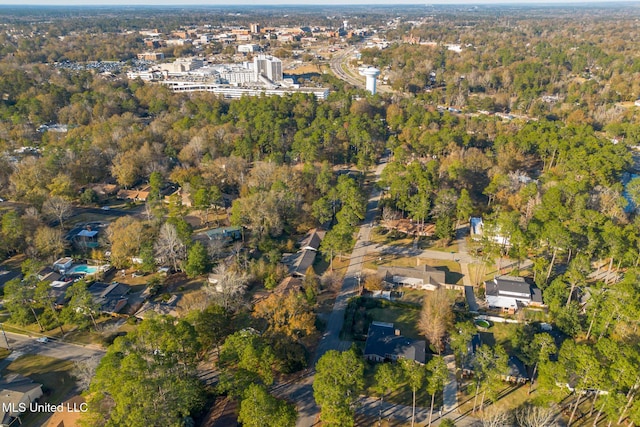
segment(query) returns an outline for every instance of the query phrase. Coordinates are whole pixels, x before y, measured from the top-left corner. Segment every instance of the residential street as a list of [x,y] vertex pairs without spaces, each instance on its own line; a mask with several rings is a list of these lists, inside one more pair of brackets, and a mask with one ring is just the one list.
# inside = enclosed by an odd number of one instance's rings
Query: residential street
[[[89,347],[57,341],[51,341],[44,343],[37,342],[35,337],[31,337],[24,335],[7,332],[6,335],[9,343],[9,347],[12,351],[11,355],[7,358],[0,362],[0,371],[20,356],[26,354],[37,354],[63,360],[76,361],[81,361],[94,356],[102,357],[106,351],[93,347]],[[0,347],[7,348],[7,343],[3,335],[0,332]]]
[[[360,284],[361,271],[368,248],[369,237],[373,222],[377,214],[377,206],[382,192],[374,188],[368,201],[365,218],[359,230],[356,241],[342,285],[341,289],[336,298],[332,312],[327,323],[326,330],[318,346],[313,363],[314,366],[322,355],[331,350],[345,351],[351,346],[351,342],[341,340],[339,335],[344,323],[344,315],[349,299],[357,294]],[[273,392],[296,403],[299,414],[296,426],[301,427],[313,426],[316,419],[319,415],[319,409],[315,403],[312,386],[314,376],[310,375],[301,382],[277,388]],[[388,159],[384,157],[375,169],[375,177],[373,181],[377,181],[387,163]]]

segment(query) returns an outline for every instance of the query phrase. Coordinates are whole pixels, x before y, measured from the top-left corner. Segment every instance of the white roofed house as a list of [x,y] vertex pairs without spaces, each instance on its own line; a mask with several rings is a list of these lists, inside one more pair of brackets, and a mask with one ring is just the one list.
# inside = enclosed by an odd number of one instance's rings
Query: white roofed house
[[487,303],[490,308],[498,308],[510,313],[515,313],[518,309],[528,306],[542,306],[543,303],[541,290],[534,285],[530,284],[523,277],[507,276],[497,276],[491,281],[485,282],[486,290],[486,299]]
[[73,259],[70,257],[64,257],[54,262],[53,267],[54,270],[60,273],[64,273],[64,272],[69,270],[73,264]]

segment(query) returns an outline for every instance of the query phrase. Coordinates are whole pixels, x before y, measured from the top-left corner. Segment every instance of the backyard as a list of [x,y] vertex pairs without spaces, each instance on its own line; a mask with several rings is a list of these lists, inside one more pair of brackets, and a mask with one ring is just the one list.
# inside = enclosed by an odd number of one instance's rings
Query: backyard
[[369,324],[374,321],[393,323],[395,328],[401,331],[402,335],[415,339],[420,338],[417,328],[417,324],[421,308],[413,304],[361,297],[359,297],[350,302],[345,315],[345,324],[343,332],[345,339],[353,339],[365,342]]

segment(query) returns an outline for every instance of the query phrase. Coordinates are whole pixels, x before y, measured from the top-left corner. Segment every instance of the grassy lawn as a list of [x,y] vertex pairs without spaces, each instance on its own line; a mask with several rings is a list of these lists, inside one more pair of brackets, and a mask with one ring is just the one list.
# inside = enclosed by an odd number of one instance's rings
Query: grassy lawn
[[12,352],[4,348],[0,348],[0,360],[2,360],[9,356],[9,354]]
[[469,272],[470,278],[473,284],[479,284],[489,280],[493,279],[496,273],[495,267],[486,266],[484,268],[482,264],[477,264],[473,263],[468,265]]
[[397,291],[402,292],[402,296],[399,300],[405,303],[414,304],[420,307],[422,307],[424,300],[427,291],[410,288],[404,287],[400,287]]
[[519,325],[506,323],[492,323],[492,325],[487,332],[481,334],[483,343],[492,344],[496,343],[502,345],[509,355],[512,351],[512,347],[511,342],[515,335]]
[[[49,336],[60,336],[60,329],[57,327],[49,331],[40,332],[40,329],[36,323],[24,326],[8,323],[5,322],[3,325],[5,331],[17,333],[22,334],[27,334],[31,336],[39,336],[45,334]],[[67,331],[71,329],[71,325],[66,327],[69,328],[64,330]],[[65,325],[62,326],[65,328]]]
[[[3,371],[3,375],[7,375],[13,373],[18,373],[28,377],[34,381],[43,385],[44,396],[39,401],[48,403],[57,404],[68,398],[75,386],[75,381],[71,374],[75,365],[71,362],[38,355],[24,355],[14,361]],[[50,416],[49,412],[39,414],[26,414],[22,419],[24,425],[41,425],[44,420]]]
[[343,332],[351,339],[353,336],[361,338],[366,337],[369,325],[373,321],[393,323],[395,328],[400,329],[402,335],[415,339],[420,339],[417,329],[417,324],[420,313],[420,307],[411,304],[368,298],[359,298],[350,303],[345,316],[345,329]]
[[458,252],[459,248],[457,243],[451,243],[446,246],[440,246],[439,240],[435,240],[426,238],[421,238],[418,244],[419,248],[424,250],[425,249],[434,250],[442,252]]
[[88,213],[83,213],[76,215],[64,222],[65,227],[71,226],[75,226],[79,224],[83,224],[91,222],[111,222],[118,218],[117,216],[111,215],[110,216],[109,211],[104,211],[104,214]]
[[387,305],[384,307],[367,310],[367,315],[374,321],[393,323],[395,328],[400,330],[403,335],[408,337],[418,339],[419,335],[417,331],[417,323],[420,311],[417,309],[408,308],[405,306],[400,307],[391,305]]
[[[493,404],[485,397],[484,411],[493,411],[497,409],[500,411],[512,410],[520,406],[532,398],[528,393],[528,384],[517,387],[512,386],[508,383],[504,382],[501,387],[500,398]],[[464,390],[458,392],[459,412],[472,414],[475,392],[475,387],[471,381]],[[480,394],[477,401],[477,410],[475,416],[479,417],[483,414],[479,411],[481,396]]]
[[404,233],[394,230],[390,230],[383,227],[376,227],[371,231],[370,236],[370,241],[373,243],[383,245],[406,246],[413,246],[413,237],[409,236]]

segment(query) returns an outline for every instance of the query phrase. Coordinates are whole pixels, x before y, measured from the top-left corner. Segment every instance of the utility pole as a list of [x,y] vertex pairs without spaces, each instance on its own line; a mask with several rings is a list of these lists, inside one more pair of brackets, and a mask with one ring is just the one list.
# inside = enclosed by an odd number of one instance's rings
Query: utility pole
[[2,323],[0,323],[0,328],[4,337],[7,347],[8,350],[11,350],[10,347],[8,339],[6,334]]

